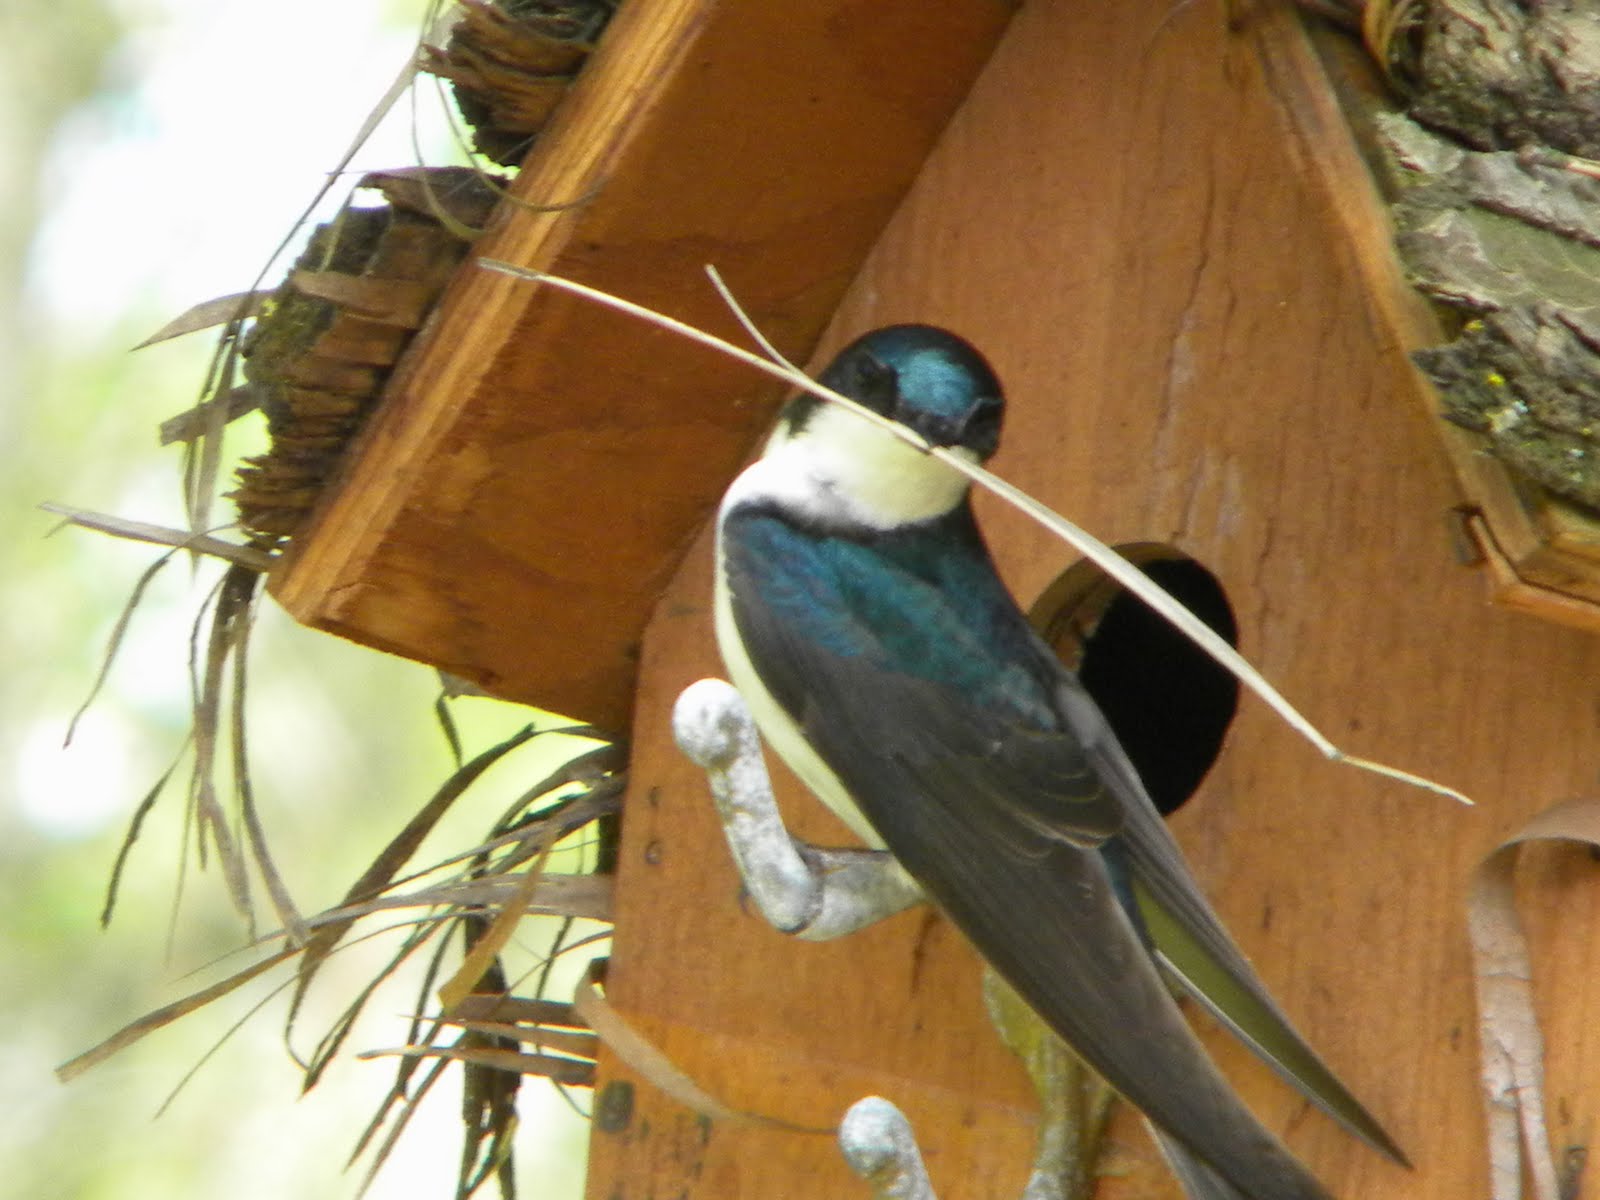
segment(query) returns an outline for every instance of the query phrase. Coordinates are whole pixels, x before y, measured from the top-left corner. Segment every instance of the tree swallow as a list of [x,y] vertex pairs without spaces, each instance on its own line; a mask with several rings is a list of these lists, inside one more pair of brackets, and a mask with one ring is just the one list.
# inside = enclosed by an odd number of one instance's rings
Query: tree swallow
[[[1166,983],[1171,977],[1195,993],[1308,1096],[1376,1148],[1404,1163],[1396,1144],[1295,1033],[1209,906],[1110,727],[1077,679],[1036,636],[1000,579],[972,514],[966,476],[841,407],[804,393],[790,402],[763,453],[728,489],[718,519],[715,621],[721,656],[767,741],[867,844],[888,850],[1043,1020],[1150,1120],[1191,1194],[1257,1200],[1326,1200],[1327,1192],[1239,1100],[1185,1022]],[[926,325],[899,325],[870,332],[847,347],[821,375],[822,383],[976,463],[998,447],[1004,402],[999,381],[979,351],[951,333]]]

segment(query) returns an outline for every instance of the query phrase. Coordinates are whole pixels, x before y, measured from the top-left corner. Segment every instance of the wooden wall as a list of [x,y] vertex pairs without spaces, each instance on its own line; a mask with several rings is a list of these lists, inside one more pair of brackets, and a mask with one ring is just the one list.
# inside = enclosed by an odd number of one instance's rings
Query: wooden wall
[[[1329,190],[1293,119],[1280,71],[1310,61],[1280,6],[1245,7],[1231,27],[1220,2],[1035,0],[1024,8],[838,312],[829,344],[891,320],[941,322],[975,340],[1000,370],[1013,404],[997,470],[1110,541],[1165,540],[1205,563],[1224,582],[1241,623],[1241,648],[1320,726],[1352,751],[1436,776],[1476,796],[1476,810],[1326,763],[1255,701],[1246,699],[1215,771],[1176,823],[1200,877],[1287,1010],[1413,1155],[1410,1174],[1359,1146],[1218,1037],[1209,1038],[1251,1104],[1341,1197],[1447,1200],[1486,1194],[1463,893],[1473,864],[1538,808],[1596,786],[1600,640],[1486,606],[1482,580],[1454,559],[1446,516],[1459,497],[1387,303],[1373,301],[1374,268],[1350,242],[1347,198]],[[707,546],[703,537],[657,610],[646,637],[619,887],[610,998],[710,1090],[737,1106],[824,1125],[869,1090],[896,1100],[916,1123],[935,1184],[947,1200],[1017,1197],[1031,1158],[1031,1094],[982,1016],[973,956],[942,919],[915,911],[845,943],[816,946],[786,940],[744,911],[703,783],[670,746],[667,714],[680,687],[719,668],[712,645]],[[591,1198],[860,1196],[829,1139],[705,1123],[640,1083],[630,1120],[593,1136]],[[1529,894],[1552,1057],[1550,1104],[1558,1137],[1585,1138],[1596,1113],[1600,1050],[1595,877],[1569,860]],[[980,511],[1015,593],[1030,602],[1074,556],[1022,518],[984,502]],[[1107,1198],[1178,1196],[1134,1125],[1122,1122]],[[814,801],[790,789],[797,829],[824,839],[844,836]],[[631,1076],[607,1060],[602,1081]]]

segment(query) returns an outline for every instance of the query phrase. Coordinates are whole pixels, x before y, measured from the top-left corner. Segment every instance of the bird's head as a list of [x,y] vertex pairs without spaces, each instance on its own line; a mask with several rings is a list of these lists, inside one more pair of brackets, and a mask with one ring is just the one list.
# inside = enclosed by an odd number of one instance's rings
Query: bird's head
[[[886,417],[910,428],[935,446],[966,449],[980,462],[990,457],[998,446],[1004,403],[1001,387],[990,365],[974,347],[954,334],[934,326],[909,324],[884,327],[867,333],[845,347],[819,377],[820,382]],[[792,426],[802,427],[826,401],[810,396],[802,396],[788,415]]]
[[[840,406],[804,393],[790,403],[764,454],[768,464],[748,486],[786,495],[788,504],[822,522],[886,529],[942,516],[964,500],[969,484],[963,473]],[[927,325],[894,325],[869,332],[847,346],[820,375],[820,382],[919,434],[930,443],[982,463],[998,445],[1004,400],[996,375],[980,353],[955,334]]]

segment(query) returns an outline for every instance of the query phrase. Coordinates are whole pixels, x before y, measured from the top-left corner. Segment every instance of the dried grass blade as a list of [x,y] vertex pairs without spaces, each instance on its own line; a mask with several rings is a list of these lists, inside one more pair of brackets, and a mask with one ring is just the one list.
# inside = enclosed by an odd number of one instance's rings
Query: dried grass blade
[[156,1111],[155,1117],[162,1116],[186,1086],[223,1047],[240,1030],[263,1009],[280,995],[288,983],[282,982],[272,988],[235,1020],[189,1068],[171,1090]]
[[246,920],[253,940],[255,934],[253,905],[244,857],[234,840],[216,792],[215,771],[221,727],[223,681],[228,663],[240,643],[240,628],[247,625],[260,575],[237,566],[229,568],[219,587],[213,609],[200,688],[194,704],[193,729],[196,749],[192,791],[197,819],[197,835],[202,841],[209,832],[234,906]]
[[233,991],[294,955],[296,950],[285,948],[211,986],[152,1012],[124,1027],[103,1042],[56,1068],[57,1077],[64,1083],[76,1078],[147,1035]]
[[1279,717],[1329,759],[1470,805],[1472,801],[1461,792],[1411,772],[1348,754],[1339,748],[1286,700],[1268,680],[1226,641],[1152,581],[1142,570],[1074,523],[1032,498],[1020,489],[979,466],[940,449],[930,448],[929,452],[982,485],[1065,540],[1181,632],[1263,700]]
[[459,769],[464,763],[464,747],[457,724],[450,709],[448,694],[442,690],[434,700],[433,709],[436,720],[451,752],[455,766]]
[[[598,803],[591,803],[591,794],[557,806],[557,811],[533,819],[522,825],[496,825],[497,829],[505,829],[476,846],[457,852],[392,882],[391,886],[403,886],[441,871],[450,866],[468,861],[480,867],[495,850],[511,845],[530,848],[529,853],[535,853],[545,840],[558,840],[577,827],[619,810],[620,806],[612,796]],[[459,879],[454,883],[437,885],[441,887],[465,888],[467,880]],[[474,881],[484,885],[494,884],[493,878],[481,878]]]
[[587,1026],[575,1012],[572,1003],[539,998],[506,995],[500,996],[477,994],[465,998],[455,1011],[453,1023],[472,1020],[586,1030]]
[[259,408],[262,402],[262,391],[249,382],[215,396],[163,421],[158,430],[158,439],[161,446],[191,442],[203,436],[211,424],[213,412],[219,407],[224,409],[224,423],[230,423]]
[[[490,1177],[499,1180],[501,1200],[516,1200],[513,1134],[516,1128],[516,1115],[513,1109],[493,1131],[494,1135],[479,1172],[471,1178],[458,1183],[457,1200],[468,1200]],[[468,1071],[477,1069],[469,1065]]]
[[466,1031],[504,1039],[530,1043],[544,1051],[555,1051],[561,1054],[594,1060],[598,1050],[599,1040],[595,1034],[549,1029],[536,1026],[509,1024],[503,1022],[450,1019],[448,1024]]
[[[206,826],[199,818],[197,790],[201,771],[198,760],[202,752],[201,729],[195,715],[201,710],[205,686],[203,665],[211,638],[210,614],[219,601],[223,583],[219,580],[204,600],[191,626],[188,662],[191,716],[190,737],[196,744],[196,763],[191,772],[188,799],[185,811],[184,845],[193,844],[196,860],[203,869],[208,863],[207,841],[204,835]],[[180,857],[180,869],[188,862],[187,855]]]
[[411,891],[375,896],[367,900],[337,906],[311,917],[308,924],[319,930],[335,925],[347,927],[362,918],[382,912],[408,908],[431,909],[494,906],[504,901],[508,889],[515,886],[513,882],[499,879],[461,879]]
[[[356,1200],[364,1197],[424,1098],[449,1065],[449,1060],[441,1059],[434,1063],[412,1095],[406,1096],[399,1115],[379,1145],[356,1193]],[[393,1101],[393,1096],[390,1102],[382,1108],[367,1132],[360,1140],[352,1158],[361,1153],[370,1139],[370,1134],[376,1132]],[[408,1067],[421,1060],[408,1058],[402,1060]]]
[[503,875],[585,825],[620,810],[620,795],[625,788],[625,778],[612,777],[597,784],[581,797],[559,802],[547,817],[529,819],[524,825],[511,824],[506,834],[495,840],[508,841],[512,848],[495,861],[492,870]]
[[528,1075],[546,1076],[569,1086],[592,1086],[594,1079],[594,1063],[571,1058],[483,1047],[452,1045],[445,1046],[421,1044],[361,1052],[357,1057],[364,1060],[396,1056],[443,1059],[467,1063],[499,1071]]
[[[442,228],[463,242],[473,242],[485,231],[481,228],[471,225],[457,216],[442,199],[425,169],[420,172],[421,193],[429,213]],[[471,163],[474,153],[458,126],[453,104],[446,100],[440,81],[435,76],[434,83],[452,140],[464,152],[462,157]],[[475,166],[476,175],[491,192],[502,198],[509,196],[508,190],[499,184],[490,173]],[[414,88],[409,96],[413,115],[412,144],[414,157],[419,163],[425,160],[423,149],[416,135],[416,92]]]
[[[614,931],[609,928],[593,932],[572,942],[563,945],[546,958],[547,967],[559,955],[566,955],[611,941],[614,935]],[[523,980],[519,980],[519,986]]]
[[[498,744],[482,752],[454,773],[380,853],[347,892],[344,903],[348,906],[371,901],[387,888],[400,868],[413,856],[423,840],[464,791],[498,760],[540,733],[532,724]],[[307,943],[288,1022],[291,1026],[306,989],[322,963],[356,918],[350,917],[320,928]]]
[[533,993],[542,996],[546,994],[550,986],[551,979],[556,962],[563,952],[563,945],[572,928],[573,920],[569,918],[562,922],[552,939],[549,950],[545,955],[543,965],[539,972],[538,980]]
[[257,315],[261,307],[274,294],[269,290],[253,290],[218,297],[196,304],[160,328],[157,332],[135,345],[133,349],[142,349],[187,334],[230,322],[241,321]]
[[217,558],[259,573],[270,571],[276,561],[275,556],[255,548],[227,541],[206,533],[200,533],[126,519],[52,502],[39,504],[41,510],[63,517],[67,523],[121,538],[158,545],[170,546]]
[[612,877],[592,874],[548,874],[535,894],[532,909],[540,913],[609,923],[613,921],[614,884]]
[[[499,907],[511,901],[521,883],[516,878],[502,876],[458,881],[390,896],[380,896],[351,904],[344,904],[308,919],[308,926],[320,930],[334,924],[346,928],[355,921],[378,912],[405,908],[468,907]],[[611,920],[613,887],[610,879],[588,875],[546,874],[540,879],[528,907],[529,913],[605,921]]]
[[[354,1146],[349,1161],[353,1163],[362,1154],[394,1105],[404,1098],[407,1084],[421,1060],[402,1057],[398,1063],[394,1082]],[[425,1007],[442,970],[443,960],[449,943],[447,939],[439,939],[417,990],[419,1011]],[[406,1041],[410,1043],[431,1042],[443,1026],[437,1017],[430,1019],[419,1016],[412,1016]],[[420,1034],[425,1023],[431,1026],[425,1038]],[[435,1070],[441,1069],[444,1064],[435,1064]]]
[[156,576],[170,561],[176,552],[175,548],[160,556],[142,572],[130,594],[114,626],[101,660],[100,666],[87,695],[70,719],[63,742],[63,747],[70,746],[79,722],[91,706],[104,686],[128,628],[146,589]]
[[[528,806],[558,789],[573,784],[585,784],[592,790],[582,798],[583,802],[605,800],[622,781],[612,774],[623,766],[624,748],[613,742],[608,742],[570,757],[543,778],[523,791],[497,822],[494,831],[512,830]],[[591,732],[585,727],[574,736],[590,736]],[[551,730],[570,734],[571,730]],[[586,816],[576,824],[594,817]]]
[[229,406],[223,399],[234,391],[238,352],[237,338],[225,333],[215,387],[203,394],[199,407],[203,418],[198,436],[184,447],[184,486],[185,506],[191,533],[200,534],[211,525],[211,509],[221,471],[225,429],[229,422]]
[[[443,1072],[448,1062],[435,1062],[426,1073],[412,1098],[406,1098],[406,1086],[422,1059],[402,1058],[395,1069],[395,1081],[350,1153],[352,1163],[363,1154],[396,1102],[405,1101],[400,1114],[379,1147],[357,1193],[357,1198],[365,1194],[421,1101]],[[419,1008],[425,1005],[443,968],[448,939],[439,939],[418,987]],[[430,1021],[414,1015],[406,1043],[432,1042],[444,1025],[436,1017]],[[426,1038],[420,1036],[423,1024],[430,1025]]]
[[251,598],[230,629],[233,669],[233,692],[230,711],[232,761],[235,786],[239,801],[242,822],[258,869],[289,944],[297,948],[303,947],[310,937],[310,933],[273,859],[255,800],[248,759],[245,713],[247,686],[247,646],[253,619],[253,589]]
[[418,56],[413,53],[369,112],[356,132],[333,172],[329,172],[330,183],[346,170],[358,151],[372,135],[397,102],[410,88],[418,72]]
[[499,955],[522,918],[527,912],[537,888],[544,876],[544,866],[550,850],[547,846],[525,871],[516,890],[465,957],[454,975],[440,987],[439,996],[442,1008],[448,1013],[466,996],[480,989],[480,981],[493,970]]
[[783,1119],[733,1108],[708,1093],[620,1015],[604,1000],[598,989],[603,960],[596,960],[575,994],[574,1008],[595,1031],[607,1048],[631,1069],[680,1103],[705,1116],[737,1124],[752,1125],[803,1133],[832,1135],[834,1129],[799,1124]]
[[[321,1075],[337,1054],[362,1011],[380,986],[392,976],[407,959],[445,927],[444,919],[426,922],[410,932],[382,970],[370,977],[321,1039],[316,1049],[304,1065],[302,1093],[310,1091],[320,1080]],[[287,1043],[291,1035],[292,1026],[286,1022],[284,1034]]]
[[161,793],[166,788],[192,741],[187,736],[171,763],[146,793],[135,810],[118,851],[109,877],[105,899],[100,916],[101,928],[107,928],[111,922],[125,865],[141,832],[143,822]]
[[475,261],[485,268],[528,281],[542,283],[634,317],[705,346],[845,408],[901,440],[947,464],[1025,513],[1065,540],[1183,632],[1269,705],[1281,718],[1316,747],[1329,760],[1380,775],[1467,804],[1473,803],[1463,793],[1416,774],[1345,753],[1303,716],[1237,652],[1129,562],[1082,529],[990,472],[947,450],[930,445],[915,432],[822,385],[792,367],[766,359],[682,322],[595,288],[568,279],[482,257]]

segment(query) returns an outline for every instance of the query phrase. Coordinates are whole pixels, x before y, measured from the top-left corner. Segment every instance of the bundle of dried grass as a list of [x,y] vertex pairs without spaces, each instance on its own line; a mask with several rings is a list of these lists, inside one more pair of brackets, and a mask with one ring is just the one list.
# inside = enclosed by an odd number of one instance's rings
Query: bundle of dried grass
[[507,167],[521,162],[588,57],[616,6],[609,0],[514,0],[508,3],[490,3],[485,0],[460,0],[461,18],[443,49],[423,47],[423,69],[451,81],[462,116],[472,129],[475,149],[491,160]]
[[[149,341],[221,327],[199,403],[162,425],[162,442],[184,444],[189,529],[173,529],[52,505],[70,523],[168,548],[137,581],[85,707],[95,699],[146,587],[182,550],[227,564],[195,620],[192,663],[193,722],[185,748],[137,804],[109,883],[103,919],[109,922],[129,856],[151,812],[192,749],[184,835],[203,861],[216,859],[258,959],[218,982],[141,1018],[59,1069],[71,1079],[142,1038],[292,961],[286,1035],[292,1035],[308,990],[332,954],[361,938],[390,931],[400,941],[388,963],[360,988],[301,1063],[306,1089],[316,1085],[378,989],[421,952],[426,961],[408,1038],[398,1053],[395,1083],[355,1147],[372,1155],[368,1177],[383,1163],[422,1098],[453,1064],[465,1072],[464,1143],[457,1191],[462,1198],[492,1179],[507,1197],[516,1189],[509,1139],[517,1124],[515,1097],[520,1076],[537,1073],[566,1088],[592,1084],[595,1037],[570,1005],[546,996],[552,961],[608,934],[568,941],[574,921],[610,921],[609,859],[623,782],[623,751],[589,726],[529,727],[464,763],[445,695],[436,709],[459,766],[329,910],[302,914],[272,860],[252,787],[245,721],[246,651],[265,577],[306,521],[404,352],[503,197],[503,179],[475,167],[411,167],[362,175],[351,193],[376,194],[377,204],[347,201],[332,220],[320,225],[279,284],[198,304]],[[423,46],[306,211],[311,213],[383,113],[411,86],[417,66],[451,79],[477,144],[498,163],[517,162],[571,83],[612,11],[605,0],[465,0],[444,49]],[[554,732],[589,739],[591,746],[518,796],[478,843],[418,869],[411,865],[425,838],[487,770],[519,747]],[[223,462],[221,433],[230,422],[259,409],[266,415],[269,449],[240,463],[232,492],[244,541],[217,536],[210,514]],[[562,918],[541,970],[530,980],[511,976],[504,954],[513,929],[529,913]],[[581,874],[549,870],[551,850],[577,841],[591,847]],[[257,934],[256,889],[268,897],[278,928]],[[357,929],[391,914],[401,917],[377,930]]]
[[434,168],[368,174],[357,189],[376,189],[387,203],[364,208],[348,202],[335,219],[318,227],[287,277],[262,305],[240,345],[245,382],[230,400],[231,411],[264,410],[271,448],[241,464],[232,497],[242,523],[257,544],[272,546],[300,530],[345,449],[379,401],[390,372],[468,251],[470,235],[484,224],[497,199],[490,181],[468,168]]
[[[582,949],[606,933],[567,943],[573,921],[610,921],[610,881],[603,871],[559,875],[546,869],[553,848],[580,836],[607,845],[626,781],[619,747],[602,741],[523,791],[478,844],[421,867],[407,870],[428,834],[488,769],[533,739],[555,735],[593,737],[597,732],[585,726],[528,727],[465,762],[383,848],[335,907],[303,918],[288,905],[284,924],[254,943],[274,948],[224,979],[134,1021],[57,1070],[63,1081],[73,1079],[150,1034],[208,1006],[287,963],[294,963],[284,1040],[291,1044],[306,994],[333,953],[359,939],[389,933],[400,941],[387,963],[356,992],[301,1063],[306,1091],[317,1084],[380,987],[420,953],[427,958],[404,1046],[364,1054],[398,1056],[395,1080],[354,1147],[353,1158],[370,1151],[367,1181],[381,1168],[418,1106],[451,1065],[458,1063],[465,1075],[465,1142],[457,1194],[464,1197],[492,1178],[506,1197],[516,1194],[510,1139],[517,1126],[516,1089],[522,1075],[541,1075],[561,1087],[592,1087],[596,1038],[570,1005],[544,996],[556,956]],[[513,928],[533,913],[564,919],[534,979],[513,979],[502,957]],[[230,843],[225,871],[242,879],[247,865]],[[357,935],[357,925],[393,914],[402,919]],[[130,831],[129,846],[148,807],[148,800]]]
[[[162,425],[162,443],[182,442],[193,449],[188,488],[194,527],[203,527],[219,462],[218,436],[226,424],[259,408],[268,418],[269,448],[241,463],[231,496],[252,546],[279,551],[304,525],[341,457],[382,396],[390,373],[423,323],[505,194],[505,179],[478,168],[408,168],[364,174],[335,218],[315,228],[308,244],[277,287],[201,303],[154,336],[150,342],[221,324],[214,373],[196,406]],[[415,68],[449,80],[477,151],[501,166],[519,164],[580,72],[614,8],[607,0],[460,0],[443,47],[420,43]],[[382,203],[358,207],[353,196],[375,190]],[[398,87],[379,109],[379,113],[404,90]]]

